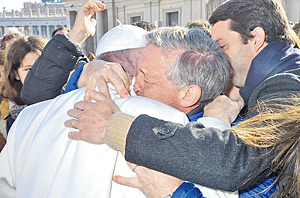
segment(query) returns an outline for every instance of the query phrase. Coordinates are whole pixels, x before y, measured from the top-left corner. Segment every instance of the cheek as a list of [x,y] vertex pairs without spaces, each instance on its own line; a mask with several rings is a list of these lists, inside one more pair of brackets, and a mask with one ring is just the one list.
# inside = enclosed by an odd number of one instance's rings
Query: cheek
[[166,90],[161,87],[156,86],[156,85],[145,83],[143,92],[143,96],[149,98],[162,102],[164,102],[164,101],[167,97]]
[[28,71],[25,71],[21,70],[23,71],[18,71],[18,72],[20,79],[22,82],[23,83],[28,73]]

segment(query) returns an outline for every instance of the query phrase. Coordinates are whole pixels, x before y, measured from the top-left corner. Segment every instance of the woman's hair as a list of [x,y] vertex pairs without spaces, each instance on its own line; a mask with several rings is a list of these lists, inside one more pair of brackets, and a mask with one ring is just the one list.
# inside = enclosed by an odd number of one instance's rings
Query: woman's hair
[[92,61],[96,59],[96,55],[95,57],[94,53],[90,52],[87,57],[88,57],[89,60]]
[[26,36],[18,39],[12,43],[7,52],[6,56],[6,60],[4,68],[5,76],[5,82],[2,88],[2,93],[1,93],[3,97],[7,98],[13,102],[18,105],[24,105],[23,101],[20,99],[20,95],[22,87],[22,82],[16,78],[18,70],[19,69],[24,58],[29,52],[33,52],[41,55],[42,50],[45,46],[48,40],[39,36]]
[[207,35],[211,37],[211,26],[207,20],[196,20],[194,21],[189,21],[186,26],[188,28],[201,28]]
[[130,25],[133,25],[139,27],[149,32],[157,28],[156,27],[156,26],[151,23],[144,21],[137,21],[139,22],[135,22]]
[[4,50],[8,47],[6,45],[7,43],[7,42],[13,39],[17,39],[24,36],[22,33],[10,33],[12,34],[5,35],[1,41],[1,49]]
[[259,114],[251,118],[245,120],[239,123],[232,129],[239,138],[245,143],[254,147],[261,148],[274,148],[278,153],[272,162],[275,167],[274,171],[278,171],[279,175],[277,179],[281,177],[289,164],[295,163],[291,175],[285,188],[280,197],[289,194],[292,198],[300,192],[300,155],[299,151],[300,145],[300,94],[288,99],[276,99],[270,100],[264,103],[261,102],[256,109],[259,113]]
[[0,50],[0,65],[4,65],[5,64],[5,60],[6,52],[5,50]]

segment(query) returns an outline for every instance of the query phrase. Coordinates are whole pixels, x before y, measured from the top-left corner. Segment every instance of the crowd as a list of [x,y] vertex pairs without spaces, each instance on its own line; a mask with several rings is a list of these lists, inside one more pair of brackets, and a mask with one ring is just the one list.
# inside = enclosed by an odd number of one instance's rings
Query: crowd
[[218,6],[207,21],[191,21],[184,27],[156,27],[150,23],[143,21],[132,24],[120,24],[107,32],[100,40],[96,51],[85,55],[79,46],[88,38],[95,34],[96,21],[93,17],[94,13],[106,10],[105,5],[101,1],[90,0],[79,9],[72,29],[61,27],[54,31],[49,41],[39,36],[24,35],[21,29],[11,28],[1,40],[0,63],[0,113],[0,197],[79,197],[143,197],[156,198],[160,197],[185,198],[218,197],[222,198],[271,197],[300,197],[300,155],[299,151],[300,141],[300,51],[299,26],[295,25],[293,30],[280,3],[275,0],[229,0]]

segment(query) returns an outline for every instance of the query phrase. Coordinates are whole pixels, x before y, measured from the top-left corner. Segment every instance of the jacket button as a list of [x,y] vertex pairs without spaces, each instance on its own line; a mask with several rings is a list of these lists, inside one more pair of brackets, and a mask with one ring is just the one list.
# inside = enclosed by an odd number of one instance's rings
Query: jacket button
[[164,136],[168,134],[169,134],[169,130],[165,130],[161,129],[163,130],[159,130],[158,134],[159,132],[159,135]]

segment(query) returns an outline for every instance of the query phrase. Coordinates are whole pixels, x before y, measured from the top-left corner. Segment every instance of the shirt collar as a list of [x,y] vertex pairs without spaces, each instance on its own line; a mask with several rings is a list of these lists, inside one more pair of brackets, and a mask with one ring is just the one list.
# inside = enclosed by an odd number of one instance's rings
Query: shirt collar
[[246,80],[245,87],[240,89],[240,94],[244,100],[245,104],[247,104],[251,94],[258,85],[263,81],[269,77],[282,72],[299,67],[300,62],[299,61],[299,55],[300,57],[299,49],[294,48],[293,46],[277,40],[270,43],[254,58],[251,64]]

